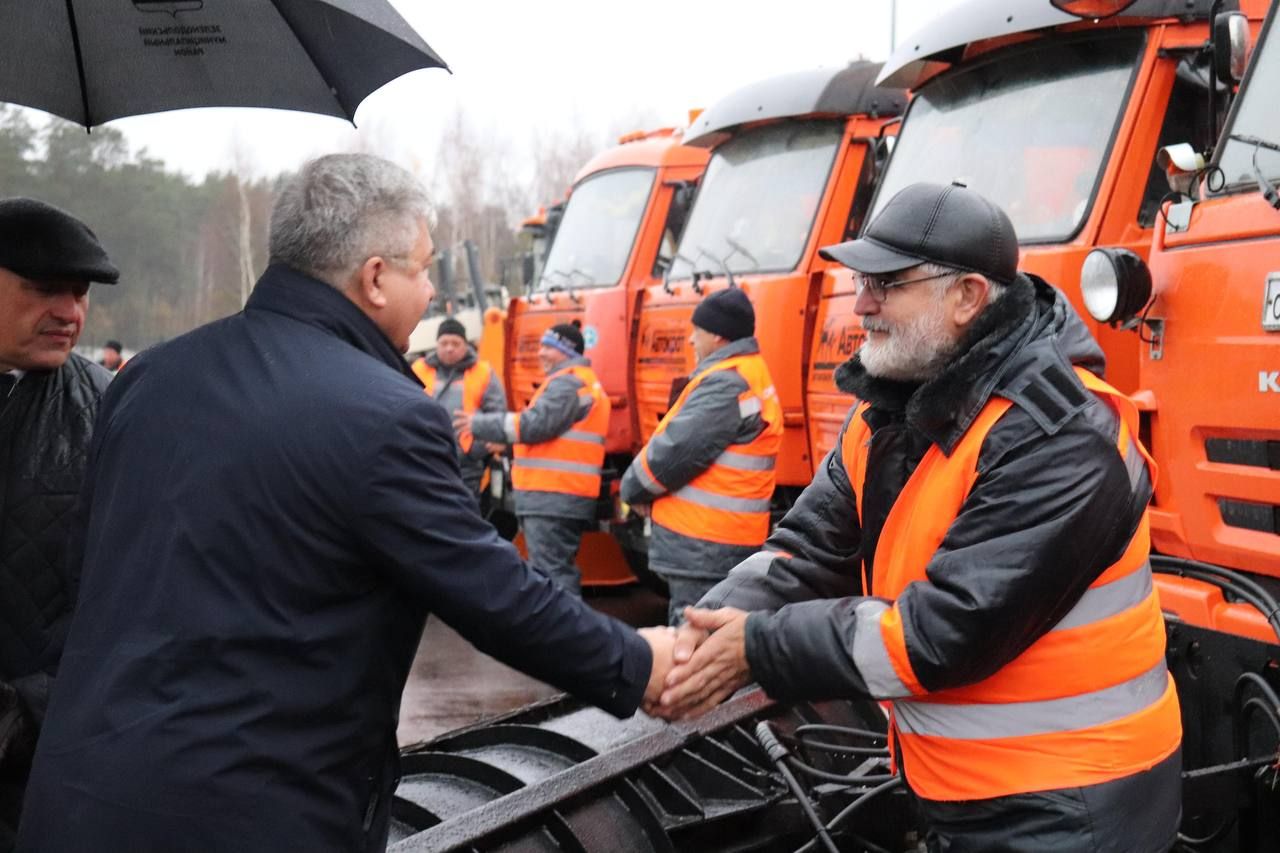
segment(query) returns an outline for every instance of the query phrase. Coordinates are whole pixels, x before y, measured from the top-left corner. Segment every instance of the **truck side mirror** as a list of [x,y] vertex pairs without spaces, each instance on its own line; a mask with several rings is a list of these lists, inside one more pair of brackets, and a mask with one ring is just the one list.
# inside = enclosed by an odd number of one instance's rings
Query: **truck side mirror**
[[1243,78],[1246,68],[1249,49],[1249,38],[1248,19],[1244,14],[1237,12],[1224,12],[1217,15],[1214,20],[1212,44],[1215,75],[1219,81],[1229,86],[1239,83]]
[[1170,189],[1189,197],[1196,178],[1205,168],[1206,164],[1204,156],[1194,150],[1193,146],[1187,143],[1179,143],[1159,149],[1156,160],[1158,167],[1164,170]]

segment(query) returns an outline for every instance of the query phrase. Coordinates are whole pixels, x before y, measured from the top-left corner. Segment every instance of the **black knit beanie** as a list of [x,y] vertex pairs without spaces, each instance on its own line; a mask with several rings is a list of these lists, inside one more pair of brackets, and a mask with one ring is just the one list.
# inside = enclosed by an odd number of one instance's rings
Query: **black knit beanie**
[[446,317],[440,324],[437,330],[437,340],[442,336],[448,334],[455,335],[465,340],[467,336],[465,327],[460,321],[453,317]]
[[704,299],[696,308],[692,316],[693,325],[732,341],[754,335],[755,319],[754,310],[746,294],[740,288],[730,288],[712,294]]
[[585,348],[584,338],[578,326],[570,323],[554,325],[544,333],[544,337],[548,334],[553,335],[562,342],[569,345],[580,355],[584,352]]

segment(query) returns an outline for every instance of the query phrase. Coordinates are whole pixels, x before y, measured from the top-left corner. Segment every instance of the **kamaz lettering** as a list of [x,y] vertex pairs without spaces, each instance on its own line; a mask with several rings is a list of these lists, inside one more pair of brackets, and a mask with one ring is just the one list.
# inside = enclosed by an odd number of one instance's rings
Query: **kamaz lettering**
[[654,333],[649,343],[649,350],[654,353],[675,354],[681,353],[684,349],[685,339],[684,335],[677,333]]

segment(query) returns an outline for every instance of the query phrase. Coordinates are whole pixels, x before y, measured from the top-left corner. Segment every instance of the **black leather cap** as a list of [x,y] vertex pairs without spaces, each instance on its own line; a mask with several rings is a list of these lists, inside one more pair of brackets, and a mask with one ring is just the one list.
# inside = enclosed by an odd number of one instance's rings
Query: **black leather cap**
[[998,282],[1011,283],[1016,278],[1019,249],[1013,225],[1003,210],[980,194],[959,184],[945,185],[918,183],[904,188],[891,199],[858,239],[820,249],[821,256],[863,273],[879,274],[896,272],[927,262],[978,273]]
[[0,199],[0,266],[25,278],[38,281],[68,280],[115,284],[119,278],[119,271],[111,262],[95,234],[82,222],[64,211],[42,202],[26,198]]

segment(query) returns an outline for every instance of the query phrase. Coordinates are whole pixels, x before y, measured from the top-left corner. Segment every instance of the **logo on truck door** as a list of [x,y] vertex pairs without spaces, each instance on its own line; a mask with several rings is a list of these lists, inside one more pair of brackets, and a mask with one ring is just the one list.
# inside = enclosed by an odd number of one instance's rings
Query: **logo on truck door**
[[1280,272],[1273,272],[1268,275],[1264,292],[1264,301],[1262,321],[1263,329],[1269,331],[1280,331]]

